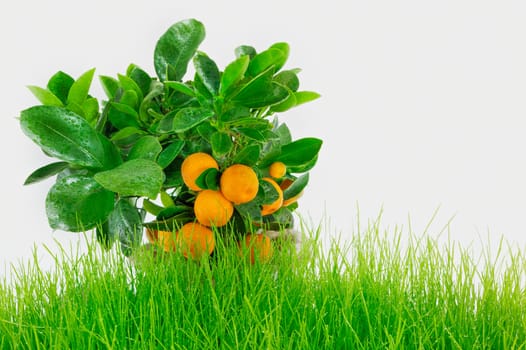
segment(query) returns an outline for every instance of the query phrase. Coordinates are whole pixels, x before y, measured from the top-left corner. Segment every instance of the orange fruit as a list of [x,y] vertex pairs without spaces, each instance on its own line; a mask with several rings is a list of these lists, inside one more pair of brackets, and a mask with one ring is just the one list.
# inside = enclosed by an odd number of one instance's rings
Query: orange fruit
[[150,228],[146,228],[146,236],[149,242],[152,243],[156,243],[158,240],[158,230],[155,230]]
[[202,189],[196,185],[195,181],[206,169],[212,168],[219,169],[218,165],[216,161],[213,157],[206,153],[198,152],[199,153],[194,153],[185,158],[181,166],[181,174],[184,182],[191,190],[195,191],[199,191]]
[[215,239],[212,230],[198,223],[191,222],[184,225],[177,233],[176,244],[177,250],[182,252],[183,255],[187,258],[191,258],[198,261],[204,254],[210,255],[213,251],[215,247]]
[[271,166],[269,168],[269,173],[272,178],[278,179],[282,177],[286,174],[286,167],[284,163],[278,161],[271,164]]
[[243,253],[245,248],[249,253],[250,261],[253,265],[257,261],[266,262],[272,257],[273,253],[273,248],[271,243],[271,239],[267,236],[262,234],[247,234],[244,239],[240,245],[241,252]]
[[221,176],[220,181],[220,188],[224,197],[235,204],[241,204],[249,202],[255,198],[258,192],[259,186],[257,175],[253,169],[245,165],[239,164],[234,164],[226,169]]
[[275,201],[270,204],[266,204],[262,205],[261,215],[263,216],[272,214],[276,211],[282,206],[283,202],[283,192],[279,185],[271,178],[263,178],[263,180],[268,182],[271,183],[278,193],[278,197]]
[[204,190],[199,192],[195,199],[194,208],[194,212],[198,222],[205,226],[212,227],[210,226],[220,227],[225,225],[229,221],[233,214],[233,204],[224,197],[220,191],[210,190]]
[[157,232],[156,230],[157,238],[157,244],[158,244],[162,247],[164,251],[169,252],[175,251],[176,245],[176,233],[175,233],[171,231],[164,231],[158,230]]

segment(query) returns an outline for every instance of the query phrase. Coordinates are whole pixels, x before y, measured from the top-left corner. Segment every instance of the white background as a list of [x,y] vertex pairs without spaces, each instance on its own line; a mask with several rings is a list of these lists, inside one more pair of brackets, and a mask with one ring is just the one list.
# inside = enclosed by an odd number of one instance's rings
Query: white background
[[[301,213],[315,224],[322,222],[325,234],[350,238],[356,226],[358,206],[362,223],[375,218],[383,207],[383,227],[390,229],[402,225],[406,231],[410,222],[414,233],[421,233],[437,207],[439,212],[429,232],[434,235],[454,216],[450,229],[451,238],[466,244],[481,237],[494,243],[500,235],[524,248],[526,240],[525,218],[526,214],[526,3],[522,1],[405,0],[401,1],[273,1],[20,1],[0,5],[1,172],[1,216],[0,267],[29,257],[34,246],[53,245],[53,238],[64,244],[79,239],[77,234],[50,231],[45,217],[44,200],[52,180],[23,188],[22,182],[30,172],[50,161],[22,134],[16,118],[21,110],[38,103],[24,86],[33,85],[45,86],[48,78],[60,69],[76,77],[93,66],[98,74],[113,75],[124,72],[129,63],[134,62],[154,75],[152,57],[156,40],[173,22],[191,17],[201,20],[207,28],[207,36],[201,48],[217,61],[221,69],[234,58],[233,49],[240,44],[251,44],[261,51],[276,41],[288,41],[292,47],[288,68],[301,67],[302,89],[319,91],[323,98],[283,114],[280,118],[288,123],[295,137],[314,136],[325,140],[317,167],[312,172],[310,185],[300,204]],[[99,84],[95,81],[94,96],[103,97]]]

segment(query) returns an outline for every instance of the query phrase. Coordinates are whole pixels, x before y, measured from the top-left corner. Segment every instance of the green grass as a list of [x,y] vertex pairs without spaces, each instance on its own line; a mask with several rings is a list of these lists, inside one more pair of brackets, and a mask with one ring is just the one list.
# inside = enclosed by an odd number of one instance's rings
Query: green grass
[[[42,271],[36,258],[16,270],[14,279],[0,285],[0,349],[319,349],[526,349],[526,294],[525,290],[526,260],[522,252],[515,250],[506,255],[474,257],[453,243],[440,247],[436,239],[403,235],[400,231],[380,233],[376,223],[355,236],[347,246],[332,244],[329,249],[321,249],[318,238],[307,239],[300,254],[285,245],[270,263],[251,266],[238,257],[235,250],[220,244],[216,258],[195,263],[176,255],[152,258],[151,254],[142,255],[134,265],[114,253],[101,253],[95,246],[84,255],[62,251],[54,255],[56,270]],[[310,235],[319,236],[319,231]]]

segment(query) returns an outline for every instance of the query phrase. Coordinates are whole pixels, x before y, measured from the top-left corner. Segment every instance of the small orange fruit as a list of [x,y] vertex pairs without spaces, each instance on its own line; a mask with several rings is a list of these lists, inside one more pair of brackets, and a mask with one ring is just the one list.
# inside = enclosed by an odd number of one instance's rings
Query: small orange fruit
[[176,244],[177,250],[182,252],[183,255],[187,258],[191,258],[198,261],[204,254],[210,255],[213,251],[215,247],[215,239],[212,230],[198,223],[191,222],[184,225],[177,233]]
[[273,248],[271,243],[271,239],[267,236],[263,234],[247,234],[244,239],[240,245],[241,252],[243,253],[245,248],[249,253],[250,261],[253,265],[257,261],[266,262],[272,257],[273,253]]
[[185,158],[181,166],[181,174],[184,182],[191,190],[195,191],[199,191],[202,189],[194,183],[198,177],[207,169],[212,168],[219,169],[218,165],[216,161],[213,157],[206,153],[198,152],[199,153],[194,153]]
[[284,163],[278,161],[271,164],[271,166],[269,168],[269,173],[272,178],[278,179],[282,177],[286,174],[286,167]]
[[283,192],[279,185],[272,179],[270,178],[263,178],[263,180],[268,182],[271,183],[278,193],[278,197],[275,201],[270,204],[266,204],[262,205],[261,215],[263,216],[272,214],[276,211],[282,206],[283,202]]
[[253,169],[248,166],[240,164],[234,164],[226,169],[221,176],[220,181],[220,187],[221,191],[225,197],[227,199],[235,204],[241,204],[249,202],[255,198],[259,189],[259,183],[257,175]]
[[204,190],[199,192],[195,199],[194,208],[194,212],[197,219],[200,224],[209,227],[213,226],[218,227],[224,226],[229,221],[233,214],[234,209],[233,204],[224,197],[220,191],[210,190]]
[[160,245],[163,249],[163,250],[167,252],[171,252],[175,251],[176,245],[176,233],[175,233],[171,231],[166,231],[158,230],[156,231],[157,237],[157,241],[156,243]]

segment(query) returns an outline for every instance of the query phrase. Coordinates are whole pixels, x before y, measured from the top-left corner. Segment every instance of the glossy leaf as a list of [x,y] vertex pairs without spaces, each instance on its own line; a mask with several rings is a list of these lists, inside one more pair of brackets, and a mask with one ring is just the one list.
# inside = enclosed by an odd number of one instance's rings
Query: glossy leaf
[[148,94],[150,90],[152,79],[146,72],[137,66],[131,63],[127,70],[127,76],[133,80],[140,89],[143,95],[144,96]]
[[280,142],[282,145],[287,144],[292,142],[292,137],[289,129],[286,123],[282,123],[276,128],[275,132],[278,134]]
[[132,79],[129,77],[124,75],[118,74],[118,78],[120,85],[124,91],[128,91],[129,90],[134,91],[137,95],[137,99],[141,102],[144,96],[142,91],[138,84]]
[[137,159],[147,159],[155,161],[162,150],[162,146],[161,145],[156,137],[150,135],[146,135],[137,140],[137,141],[131,149],[128,155],[128,160]]
[[269,49],[276,49],[281,51],[282,52],[282,56],[283,58],[281,60],[275,61],[274,66],[276,72],[280,70],[285,64],[288,58],[290,49],[289,44],[285,42],[280,42],[272,45]]
[[112,236],[117,236],[121,244],[121,249],[125,255],[129,256],[134,248],[138,247],[141,242],[142,236],[142,219],[136,207],[135,207],[126,199],[120,199],[116,204],[114,209],[110,214],[108,218],[108,229]]
[[257,53],[254,47],[246,45],[241,45],[235,49],[235,54],[237,58],[239,58],[246,55],[247,56],[250,58],[253,58]]
[[177,23],[173,25],[161,36],[156,45],[154,55],[154,64],[157,75],[161,81],[170,80],[169,74],[169,66],[173,67],[174,80],[180,81],[186,73],[188,63],[194,55],[198,47],[205,37],[205,29],[202,23],[194,19],[188,19]]
[[198,186],[202,189],[206,189],[217,190],[219,189],[219,172],[217,169],[213,168],[209,168],[202,172],[198,177],[195,182],[197,186]]
[[194,57],[193,61],[196,73],[199,77],[204,86],[205,86],[212,95],[217,95],[219,90],[220,78],[220,73],[216,63],[205,54],[199,51]]
[[135,127],[125,127],[112,135],[111,140],[113,142],[118,146],[123,147],[134,144],[141,136],[146,134],[146,132]]
[[39,182],[49,178],[56,175],[68,167],[70,163],[64,162],[54,162],[40,168],[31,173],[25,181],[23,185],[27,185]]
[[321,139],[313,138],[302,138],[281,147],[281,154],[276,160],[283,162],[286,166],[298,166],[303,165],[311,161],[316,157],[321,147],[322,143]]
[[288,88],[292,91],[294,92],[298,90],[300,83],[299,84],[299,79],[295,71],[291,70],[286,70],[288,71],[283,71],[279,73],[274,77],[274,81]]
[[63,104],[67,104],[67,98],[71,87],[75,81],[72,77],[65,73],[61,71],[59,71],[50,78],[47,85],[47,89],[52,92],[55,96],[59,98]]
[[239,151],[235,156],[233,160],[233,163],[243,164],[248,166],[252,166],[256,164],[258,160],[261,151],[261,147],[257,144],[249,144]]
[[194,90],[187,85],[183,83],[175,81],[166,81],[165,80],[164,85],[169,87],[170,88],[189,96],[194,97],[195,97],[195,93]]
[[164,173],[158,164],[150,160],[144,159],[134,159],[123,163],[119,166],[113,169],[95,174],[94,179],[105,188],[109,190],[117,193],[123,196],[145,196],[151,198],[155,198],[159,192],[164,181]]
[[183,132],[191,128],[208,119],[214,115],[213,111],[206,108],[191,107],[185,108],[178,112],[174,117],[171,131],[176,133]]
[[272,81],[273,72],[271,67],[254,78],[241,88],[232,98],[233,101],[243,106],[253,108],[257,108],[274,105],[280,102],[287,98],[289,94],[287,89],[281,85]]
[[60,178],[51,188],[46,198],[46,210],[49,223],[51,228],[74,232],[84,232],[104,222],[113,209],[114,203],[114,193],[105,189],[100,185],[91,177],[80,175],[74,175]]
[[288,188],[283,191],[283,198],[286,200],[298,195],[302,192],[307,185],[309,181],[309,175],[310,174],[306,173],[295,180]]
[[159,154],[157,161],[157,162],[163,169],[170,165],[179,154],[183,148],[185,143],[183,140],[175,140]]
[[114,99],[120,86],[119,81],[111,77],[105,76],[101,76],[99,77],[102,87],[109,99]]
[[95,98],[89,98],[84,101],[84,102],[81,107],[84,113],[84,117],[93,127],[96,123],[99,115],[99,107],[98,100]]
[[301,92],[296,92],[294,95],[296,99],[296,105],[300,105],[314,100],[320,97],[320,94],[319,94],[315,92],[307,91],[299,91]]
[[69,91],[67,99],[67,104],[75,103],[81,106],[88,96],[89,90],[91,85],[95,70],[95,68],[93,68],[81,75],[72,85]]
[[95,168],[103,168],[109,166],[105,153],[104,148],[99,138],[99,133],[92,127],[88,123],[85,119],[63,108],[50,106],[35,106],[21,112],[20,120],[21,126],[24,133],[44,150],[49,155],[67,162],[83,166]]
[[127,105],[115,102],[111,102],[109,106],[108,113],[108,119],[111,123],[114,126],[118,129],[123,129],[127,127],[133,127],[138,128],[140,127],[140,123],[138,119],[138,113],[134,109]]
[[211,135],[210,141],[214,155],[219,157],[224,155],[228,153],[232,148],[233,144],[231,136],[225,133],[220,132],[216,132]]
[[119,100],[119,104],[127,105],[128,106],[135,111],[139,104],[139,99],[137,93],[133,90],[126,90],[122,95]]
[[243,79],[249,63],[250,61],[249,56],[244,55],[240,57],[228,65],[225,69],[221,77],[220,88],[220,93],[224,95],[228,92],[230,88],[234,86],[242,79]]
[[247,70],[248,75],[255,76],[259,74],[272,66],[274,72],[277,71],[277,66],[280,65],[281,67],[287,58],[283,51],[275,48],[270,48],[258,54],[251,60]]
[[55,106],[62,107],[63,105],[62,101],[50,91],[46,89],[41,88],[37,86],[28,86],[28,88],[37,99],[44,105],[51,106]]
[[260,204],[265,204],[267,205],[272,203],[278,199],[279,195],[276,189],[270,182],[266,181],[260,181],[260,189],[264,194],[264,199],[262,203]]

